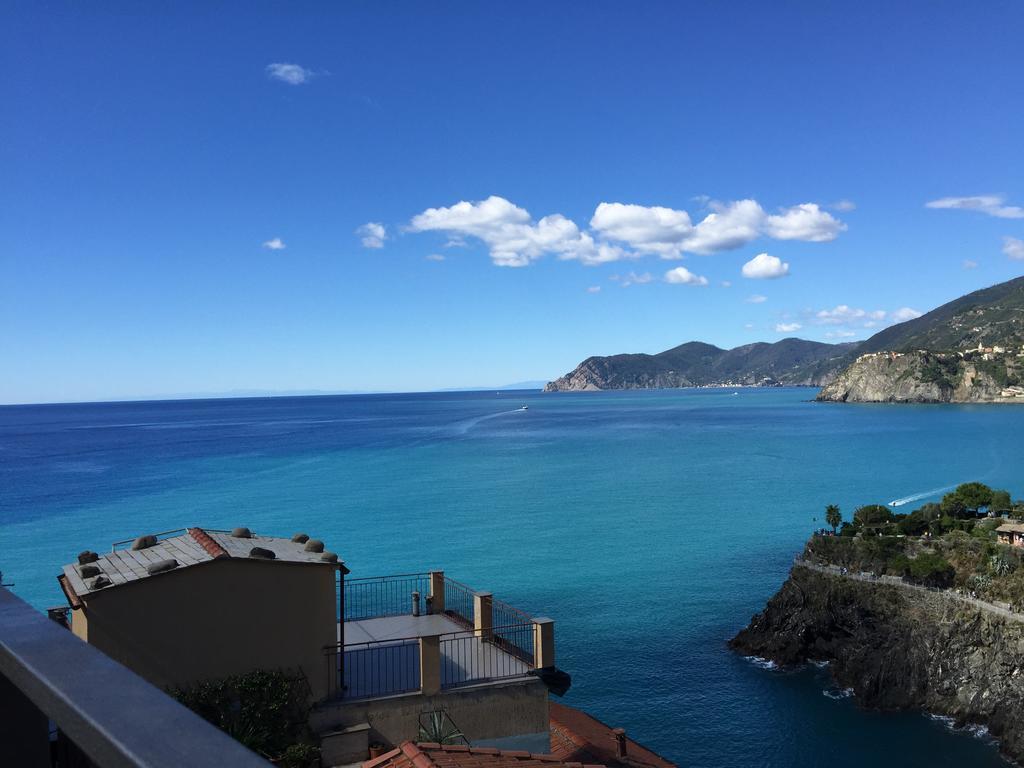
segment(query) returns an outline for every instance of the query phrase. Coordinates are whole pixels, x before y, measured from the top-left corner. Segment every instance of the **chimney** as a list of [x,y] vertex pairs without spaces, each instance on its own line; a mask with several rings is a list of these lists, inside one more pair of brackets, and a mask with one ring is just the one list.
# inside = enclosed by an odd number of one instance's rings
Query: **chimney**
[[619,758],[623,758],[627,756],[627,744],[625,730],[621,728],[616,728],[612,730],[612,735],[616,743],[616,756]]

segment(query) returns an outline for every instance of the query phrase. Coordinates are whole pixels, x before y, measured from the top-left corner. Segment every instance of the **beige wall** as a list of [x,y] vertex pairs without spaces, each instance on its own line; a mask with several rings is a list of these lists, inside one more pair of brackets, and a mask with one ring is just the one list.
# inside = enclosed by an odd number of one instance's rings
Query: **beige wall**
[[84,597],[84,608],[73,612],[73,633],[159,686],[178,685],[250,671],[256,668],[302,670],[308,679],[316,701],[326,696],[327,673],[323,647],[337,643],[335,569],[324,565],[232,559],[217,560],[150,577]]

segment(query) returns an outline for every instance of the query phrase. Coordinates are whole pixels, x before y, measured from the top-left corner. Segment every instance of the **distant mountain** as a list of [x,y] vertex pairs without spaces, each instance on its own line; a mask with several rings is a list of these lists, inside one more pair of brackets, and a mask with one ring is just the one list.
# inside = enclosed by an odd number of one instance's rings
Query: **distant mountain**
[[856,350],[857,357],[819,393],[818,400],[849,402],[1024,402],[1024,358],[1019,356],[1024,344],[1024,276],[964,296],[941,306],[918,318],[884,329],[861,344]]
[[857,343],[829,344],[792,338],[787,338],[775,343],[755,343],[727,350],[701,342],[689,342],[657,354],[625,354],[587,358],[571,372],[545,385],[545,391],[587,391],[613,389],[675,388],[697,386],[792,385],[822,385],[849,361],[851,351],[857,347]]

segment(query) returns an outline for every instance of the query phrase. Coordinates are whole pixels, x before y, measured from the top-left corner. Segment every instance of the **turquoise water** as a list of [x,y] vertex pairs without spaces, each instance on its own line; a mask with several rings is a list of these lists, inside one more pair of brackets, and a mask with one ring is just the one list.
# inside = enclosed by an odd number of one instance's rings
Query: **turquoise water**
[[961,481],[980,480],[1024,495],[1020,446],[1024,409],[994,406],[864,406],[814,404],[806,388],[557,394],[494,392],[0,407],[0,566],[18,594],[40,608],[63,602],[54,577],[77,552],[144,533],[194,525],[224,528],[245,525],[264,533],[288,535],[300,529],[324,539],[358,577],[443,568],[448,574],[533,613],[556,619],[558,664],[574,676],[566,703],[585,708],[685,766],[1002,765],[989,743],[919,714],[869,714],[831,689],[823,670],[772,671],[728,652],[725,643],[783,582],[791,560],[831,502],[844,508],[918,495]]

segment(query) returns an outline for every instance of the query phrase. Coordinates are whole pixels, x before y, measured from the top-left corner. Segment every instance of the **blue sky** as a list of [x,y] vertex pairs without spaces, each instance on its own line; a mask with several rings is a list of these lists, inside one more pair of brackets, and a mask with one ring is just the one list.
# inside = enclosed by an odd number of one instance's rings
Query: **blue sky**
[[1024,271],[1024,100],[1022,96],[1024,5],[1017,3],[652,3],[89,3],[7,3],[0,26],[0,212],[0,402],[79,400],[245,389],[412,390],[554,378],[590,354],[661,350],[694,338],[727,347],[790,335],[834,341],[864,338],[886,324]]

